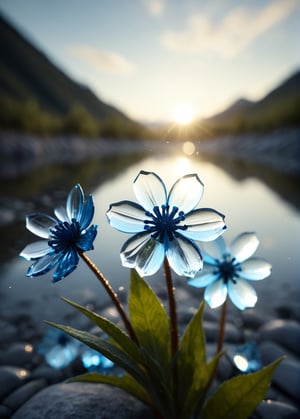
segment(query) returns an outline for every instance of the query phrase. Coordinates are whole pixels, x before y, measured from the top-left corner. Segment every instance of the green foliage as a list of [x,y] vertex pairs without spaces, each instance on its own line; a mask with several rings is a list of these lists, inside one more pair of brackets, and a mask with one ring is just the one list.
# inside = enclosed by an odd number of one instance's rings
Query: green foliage
[[100,383],[111,385],[122,389],[153,408],[158,416],[165,419],[187,419],[192,417],[200,419],[244,419],[249,416],[266,394],[273,373],[281,359],[253,374],[238,376],[222,384],[207,401],[207,395],[216,371],[221,353],[217,354],[210,362],[206,362],[206,348],[203,324],[203,315],[204,303],[202,303],[188,325],[179,343],[178,353],[171,359],[170,329],[167,312],[151,288],[136,272],[132,270],[128,305],[131,324],[138,340],[136,344],[124,331],[107,319],[65,298],[63,300],[86,316],[98,327],[107,334],[108,339],[102,339],[90,333],[50,322],[48,324],[61,330],[99,352],[122,368],[126,372],[124,376],[118,377],[89,372],[68,381]]
[[262,400],[266,394],[273,374],[276,368],[282,360],[281,358],[257,372],[235,377],[223,383],[208,401],[199,419],[244,419],[248,417]]

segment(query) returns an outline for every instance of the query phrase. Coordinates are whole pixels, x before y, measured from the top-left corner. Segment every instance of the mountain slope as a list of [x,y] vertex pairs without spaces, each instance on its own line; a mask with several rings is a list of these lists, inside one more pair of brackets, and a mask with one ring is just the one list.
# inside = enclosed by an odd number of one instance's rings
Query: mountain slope
[[0,97],[3,97],[21,102],[25,102],[31,100],[35,100],[44,111],[61,116],[65,116],[75,105],[80,106],[86,110],[93,118],[100,121],[108,118],[115,117],[130,121],[127,116],[114,107],[103,102],[89,89],[75,82],[54,65],[51,62],[44,53],[40,51],[28,41],[4,18],[0,16],[1,55],[0,68]]
[[252,102],[245,99],[240,99],[224,111],[209,118],[204,121],[213,131],[218,133],[227,132],[242,132],[251,130],[262,131],[268,130],[283,126],[291,126],[300,125],[300,71],[297,71],[273,90],[260,100],[256,102]]

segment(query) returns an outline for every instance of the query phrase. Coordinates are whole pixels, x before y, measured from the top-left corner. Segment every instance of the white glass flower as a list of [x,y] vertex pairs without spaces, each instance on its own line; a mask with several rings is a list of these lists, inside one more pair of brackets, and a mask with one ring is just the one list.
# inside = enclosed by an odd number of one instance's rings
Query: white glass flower
[[202,267],[203,263],[201,253],[194,241],[208,241],[216,239],[226,228],[223,215],[212,209],[195,209],[203,194],[204,187],[197,174],[190,174],[182,177],[175,182],[168,194],[164,183],[159,176],[152,172],[140,171],[134,182],[134,192],[140,204],[129,201],[121,201],[110,205],[107,215],[109,223],[117,230],[134,235],[125,242],[121,250],[121,259],[124,266],[136,269],[140,275],[145,276],[151,275],[158,271],[166,256],[172,269],[179,275],[193,277]]
[[199,288],[206,287],[204,294],[204,298],[211,308],[215,308],[221,306],[225,301],[228,295],[234,305],[242,310],[249,307],[254,307],[257,301],[257,295],[255,289],[250,285],[248,281],[252,281],[261,280],[269,276],[271,272],[271,265],[263,259],[250,257],[254,254],[259,244],[259,241],[255,234],[247,232],[241,234],[234,239],[230,246],[226,248],[224,240],[221,236],[213,242],[209,243],[210,248],[209,253],[204,254],[204,269],[192,279],[188,281],[189,285]]

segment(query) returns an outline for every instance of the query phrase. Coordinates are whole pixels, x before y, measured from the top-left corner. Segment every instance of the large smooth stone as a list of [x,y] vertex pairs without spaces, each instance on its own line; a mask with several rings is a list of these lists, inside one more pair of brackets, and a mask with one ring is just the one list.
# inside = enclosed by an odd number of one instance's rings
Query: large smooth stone
[[38,393],[28,401],[13,415],[11,419],[42,419],[65,418],[88,419],[110,419],[114,418],[123,419],[135,418],[154,419],[154,415],[150,409],[142,403],[118,388],[102,384],[82,383],[61,383],[49,387],[43,390]]

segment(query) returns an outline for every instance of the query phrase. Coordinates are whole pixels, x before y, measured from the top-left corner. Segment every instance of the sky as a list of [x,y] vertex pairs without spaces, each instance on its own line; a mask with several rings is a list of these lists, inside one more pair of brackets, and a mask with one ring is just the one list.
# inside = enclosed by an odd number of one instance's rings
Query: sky
[[0,0],[0,11],[59,67],[73,79],[90,87],[102,100],[115,106],[132,118],[145,122],[171,121],[184,104],[198,118],[208,117],[223,110],[239,98],[245,97],[251,100],[258,100],[300,68],[300,0],[294,0],[85,0]]

